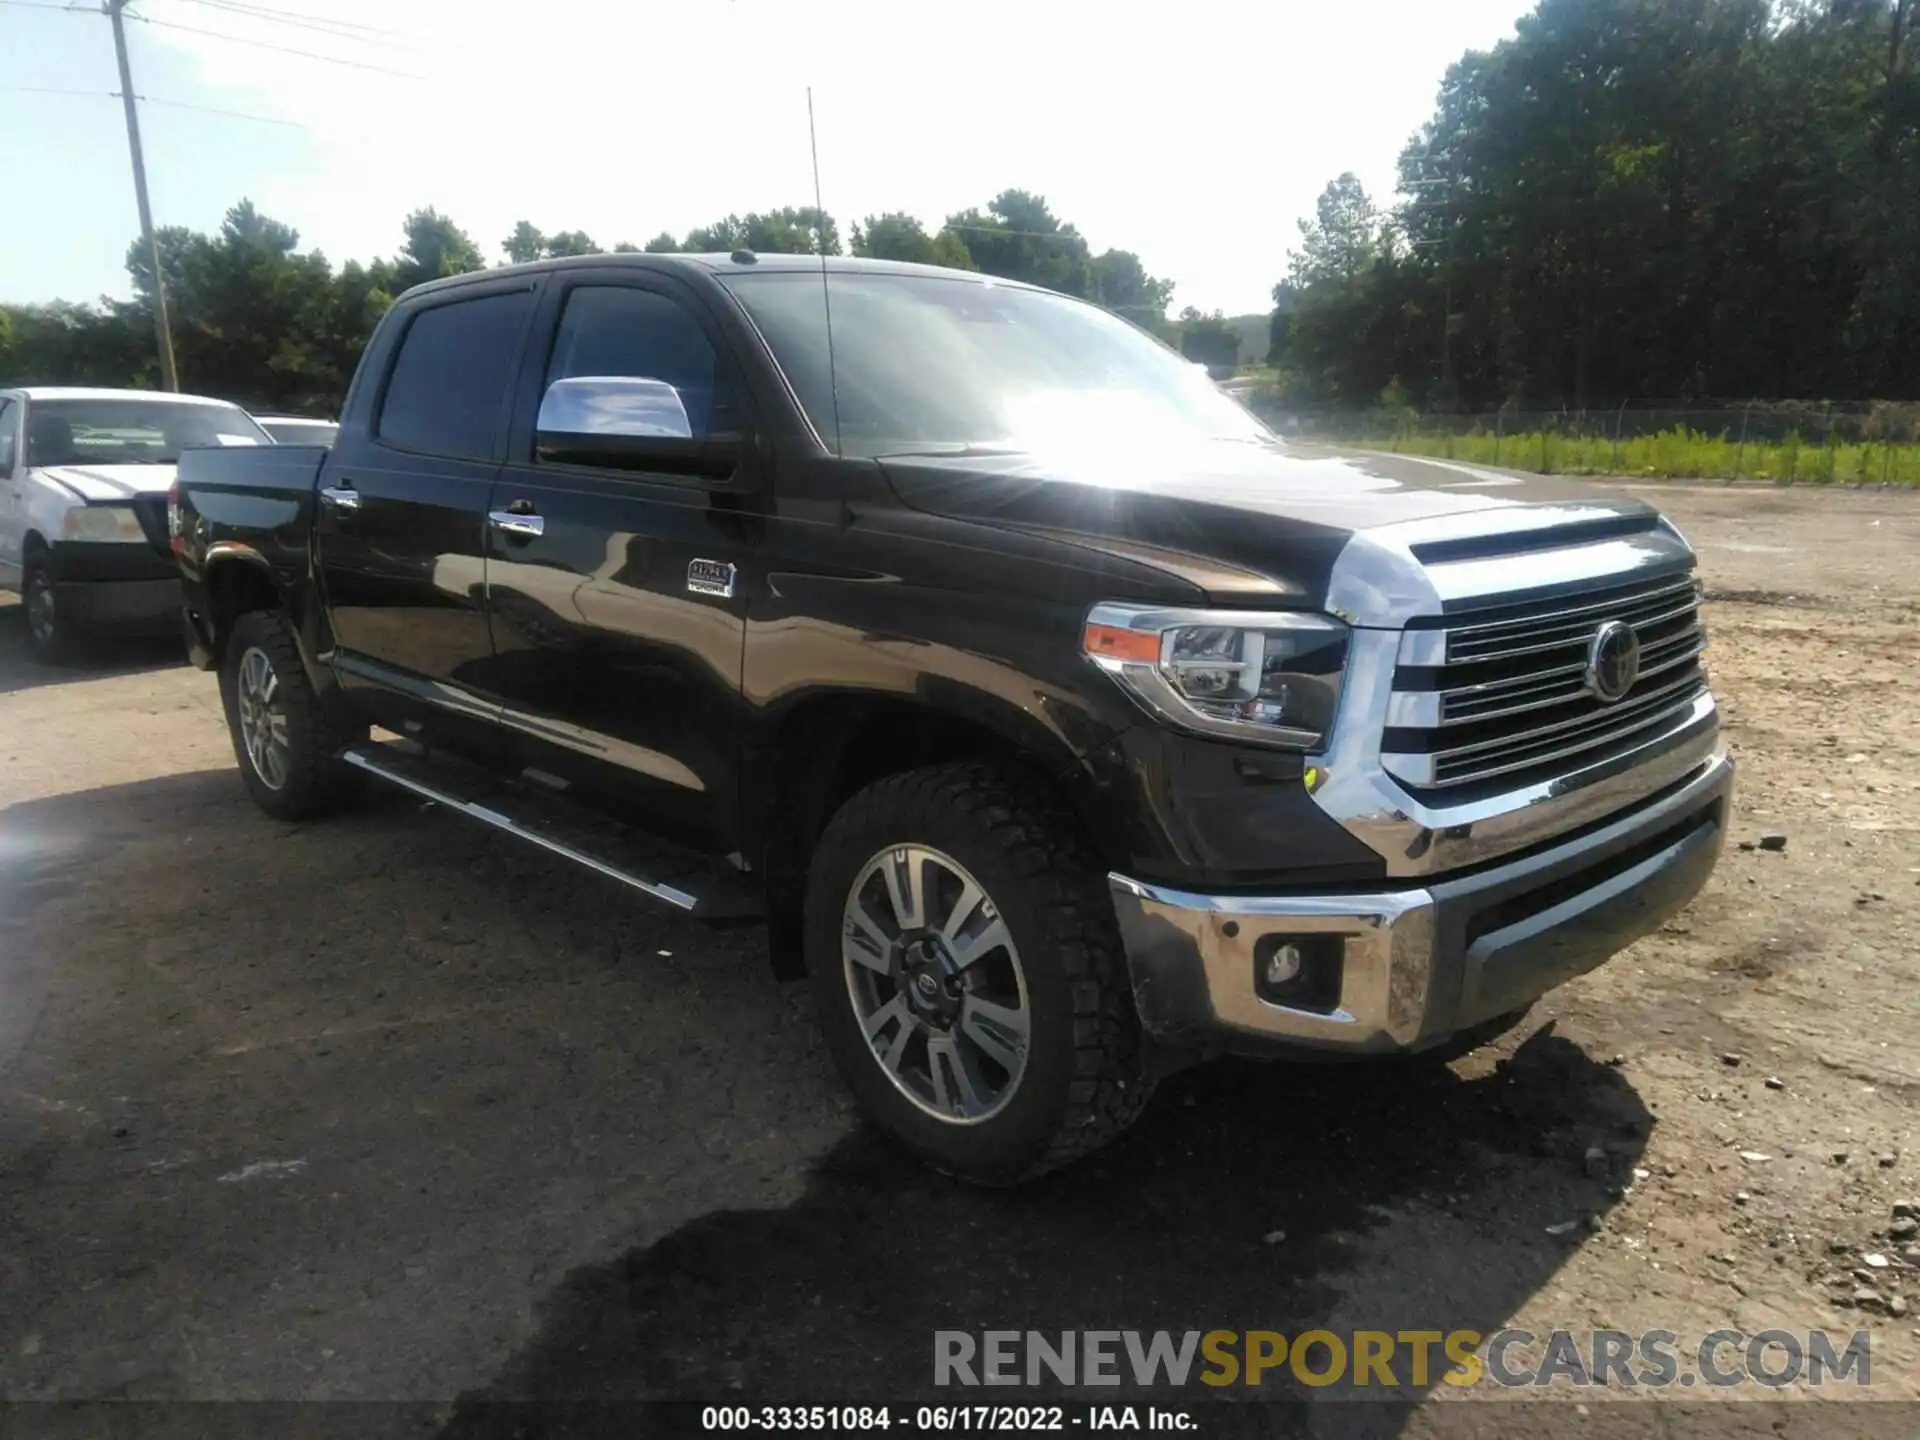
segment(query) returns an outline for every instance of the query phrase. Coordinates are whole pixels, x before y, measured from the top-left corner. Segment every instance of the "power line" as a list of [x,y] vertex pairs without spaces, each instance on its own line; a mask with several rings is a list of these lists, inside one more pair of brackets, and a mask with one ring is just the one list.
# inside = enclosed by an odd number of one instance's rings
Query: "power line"
[[1006,236],[1074,241],[1088,244],[1086,238],[1078,233],[1070,234],[1061,231],[1047,232],[1038,232],[1012,229],[990,225],[944,224],[942,229]]
[[186,2],[253,18],[290,25],[299,28],[317,28],[344,33],[356,33],[392,39],[411,40],[417,37],[398,30],[299,11],[285,10],[247,0],[186,0]]
[[252,39],[232,35],[225,32],[168,21],[158,20],[142,15],[132,15],[134,19],[150,25],[206,36],[238,44],[319,61],[349,68],[375,72],[406,79],[423,80],[424,76],[367,63]]
[[[141,103],[188,110],[305,130],[309,128],[296,121],[194,103],[136,94],[136,100]],[[24,86],[0,86],[0,92],[32,93],[95,98],[121,98],[118,91],[99,91],[87,89],[22,85]]]
[[82,7],[72,3],[64,4],[56,3],[52,0],[0,0],[0,5],[7,5],[19,8],[28,8],[82,13]]
[[136,99],[145,104],[196,111],[209,114],[304,130],[309,128],[296,121],[228,109],[137,94]]
[[319,16],[290,12],[235,0],[185,0],[189,3],[247,18],[286,25],[344,39],[373,43],[377,40],[393,40],[411,43],[416,38],[399,31]]

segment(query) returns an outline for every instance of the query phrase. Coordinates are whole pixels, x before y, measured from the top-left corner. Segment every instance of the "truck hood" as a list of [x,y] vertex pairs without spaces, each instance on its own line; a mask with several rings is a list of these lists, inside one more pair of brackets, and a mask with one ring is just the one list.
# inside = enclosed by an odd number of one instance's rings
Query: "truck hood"
[[942,516],[1040,532],[1115,556],[1155,564],[1218,598],[1243,603],[1264,600],[1321,605],[1334,561],[1357,534],[1402,529],[1458,542],[1634,515],[1653,523],[1656,512],[1634,500],[1596,496],[1568,483],[1441,461],[1282,443],[1218,442],[1170,450],[1101,453],[1099,457],[1056,459],[1029,454],[888,457],[882,464],[903,503]]
[[128,501],[139,496],[166,495],[177,473],[174,465],[144,464],[138,465],[53,466],[35,468],[32,474],[36,477],[54,483],[89,503]]

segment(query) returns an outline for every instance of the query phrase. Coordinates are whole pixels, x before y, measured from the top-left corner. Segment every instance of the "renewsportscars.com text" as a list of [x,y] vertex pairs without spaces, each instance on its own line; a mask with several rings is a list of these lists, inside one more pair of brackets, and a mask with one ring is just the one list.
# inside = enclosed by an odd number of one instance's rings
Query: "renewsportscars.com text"
[[1318,1329],[1290,1335],[1274,1331],[937,1331],[933,1339],[934,1382],[939,1386],[1188,1386],[1234,1387],[1285,1386],[1422,1389],[1436,1383],[1462,1388],[1489,1384],[1509,1388],[1561,1386],[1635,1389],[1870,1385],[1871,1363],[1868,1333],[1715,1330],[1689,1340],[1670,1330],[1627,1331],[1421,1330],[1336,1332]]

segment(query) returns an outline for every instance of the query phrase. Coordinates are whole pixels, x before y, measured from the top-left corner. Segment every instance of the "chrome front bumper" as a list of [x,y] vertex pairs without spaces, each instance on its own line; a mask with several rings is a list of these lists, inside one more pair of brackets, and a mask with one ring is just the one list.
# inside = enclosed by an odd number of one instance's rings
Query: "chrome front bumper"
[[[1253,1053],[1294,1050],[1371,1053],[1421,1049],[1518,1007],[1597,965],[1683,908],[1706,882],[1723,844],[1734,769],[1729,757],[1717,750],[1651,796],[1562,841],[1458,874],[1372,893],[1277,896],[1209,896],[1162,888],[1116,874],[1109,877],[1140,1017],[1149,1034],[1196,1050]],[[1255,968],[1277,937],[1310,937],[1323,953],[1337,953],[1337,997],[1307,1007],[1273,1002],[1259,992]]]

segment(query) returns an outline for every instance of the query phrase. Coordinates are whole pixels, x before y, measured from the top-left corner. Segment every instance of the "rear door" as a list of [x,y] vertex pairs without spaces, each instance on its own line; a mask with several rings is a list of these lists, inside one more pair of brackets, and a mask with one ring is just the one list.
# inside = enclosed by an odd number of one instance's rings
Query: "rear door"
[[457,288],[415,306],[383,353],[367,357],[379,382],[365,415],[350,418],[322,468],[316,531],[319,569],[333,631],[336,672],[384,726],[421,738],[489,754],[497,745],[498,698],[487,694],[483,677],[493,649],[485,608],[486,508],[505,442],[511,393],[538,289],[523,276],[511,282]]
[[492,686],[503,702],[504,742],[524,765],[602,805],[722,853],[732,845],[744,615],[752,561],[763,529],[763,494],[728,493],[736,473],[692,473],[668,454],[615,469],[541,458],[533,436],[540,399],[553,380],[590,376],[656,379],[673,385],[684,404],[693,441],[713,441],[753,466],[750,407],[723,333],[698,296],[669,276],[627,268],[569,270],[552,275],[519,391],[511,453],[494,486],[487,572],[496,661]]

